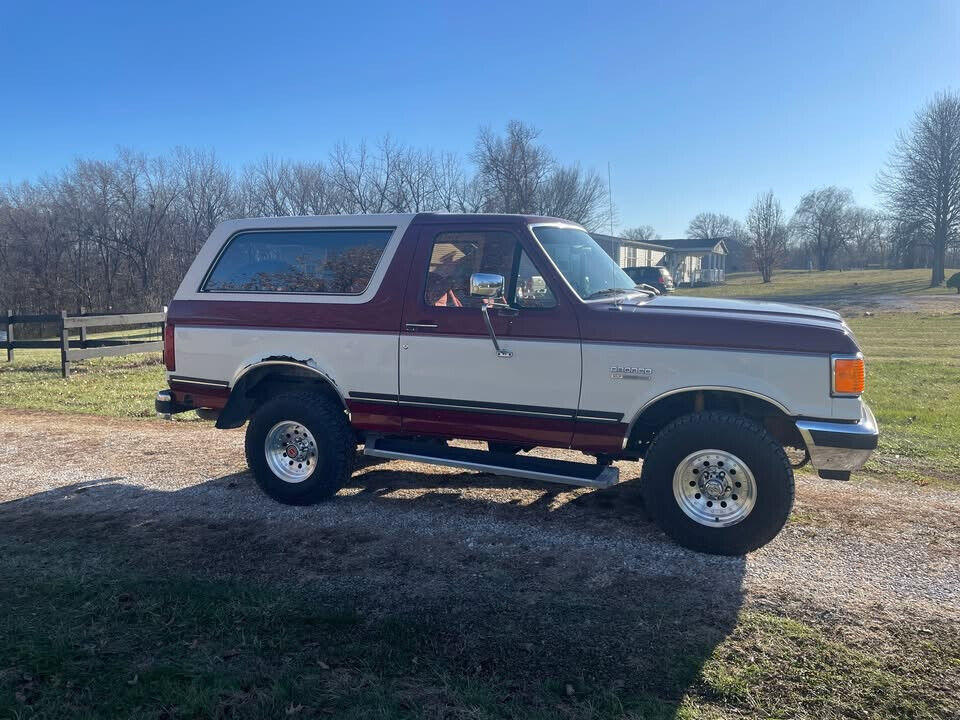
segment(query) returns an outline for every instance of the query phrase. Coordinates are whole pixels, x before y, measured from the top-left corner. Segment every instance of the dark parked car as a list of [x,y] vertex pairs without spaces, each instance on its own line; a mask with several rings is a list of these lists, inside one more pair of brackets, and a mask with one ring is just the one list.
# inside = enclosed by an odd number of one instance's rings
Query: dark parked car
[[623,268],[623,271],[635,282],[639,284],[647,284],[657,289],[661,294],[671,292],[675,289],[673,279],[667,268],[660,266],[639,266]]

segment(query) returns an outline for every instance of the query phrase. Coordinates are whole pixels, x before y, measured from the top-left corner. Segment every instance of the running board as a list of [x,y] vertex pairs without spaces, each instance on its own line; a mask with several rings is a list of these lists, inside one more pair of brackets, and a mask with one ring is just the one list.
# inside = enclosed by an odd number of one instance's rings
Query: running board
[[616,467],[597,464],[564,461],[521,455],[447,446],[443,444],[397,438],[386,438],[378,436],[369,436],[364,447],[364,455],[393,459],[401,459],[437,465],[467,469],[507,476],[595,488],[606,488],[619,483],[619,471]]

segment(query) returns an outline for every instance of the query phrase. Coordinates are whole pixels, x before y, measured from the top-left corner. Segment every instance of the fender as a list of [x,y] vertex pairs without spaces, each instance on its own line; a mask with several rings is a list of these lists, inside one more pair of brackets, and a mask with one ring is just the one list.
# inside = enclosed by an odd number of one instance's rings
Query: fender
[[682,393],[701,391],[715,391],[748,396],[765,402],[776,408],[786,416],[791,417],[796,417],[796,413],[791,412],[788,408],[779,401],[764,394],[734,386],[723,386],[699,385],[675,388],[657,395],[646,402],[635,414],[631,420],[627,431],[626,438],[630,437],[637,422],[646,411],[665,398]]
[[336,396],[346,412],[347,408],[342,391],[329,375],[316,367],[312,359],[300,360],[290,357],[281,357],[277,356],[263,359],[245,366],[236,374],[230,385],[231,393],[217,420],[216,428],[223,429],[240,427],[248,418],[257,400],[247,392],[268,376],[306,377],[322,383]]

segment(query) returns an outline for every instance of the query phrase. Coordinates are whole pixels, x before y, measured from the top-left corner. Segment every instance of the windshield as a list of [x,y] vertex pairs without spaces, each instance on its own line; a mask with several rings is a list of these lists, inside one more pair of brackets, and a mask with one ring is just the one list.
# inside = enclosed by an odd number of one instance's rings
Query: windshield
[[536,237],[566,279],[582,299],[588,300],[609,296],[613,297],[626,291],[635,291],[637,285],[598,244],[586,231],[577,228],[549,226],[536,226],[532,228]]

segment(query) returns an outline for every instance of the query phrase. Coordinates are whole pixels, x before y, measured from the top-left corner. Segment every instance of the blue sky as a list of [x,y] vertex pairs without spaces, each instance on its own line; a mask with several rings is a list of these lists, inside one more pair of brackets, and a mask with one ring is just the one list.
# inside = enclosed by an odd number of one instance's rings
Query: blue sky
[[337,141],[374,140],[387,133],[400,142],[467,154],[481,125],[500,127],[512,117],[534,124],[557,157],[605,173],[609,160],[621,227],[651,223],[664,237],[683,235],[689,218],[702,209],[743,216],[757,192],[772,187],[790,213],[802,192],[828,183],[849,187],[862,204],[875,204],[872,184],[900,128],[907,126],[915,110],[941,89],[960,90],[960,2],[948,0],[909,2],[717,2],[374,3],[58,3],[0,0],[0,183],[56,172],[77,157],[110,157],[118,144],[157,154],[179,145],[213,148],[236,167],[266,154],[322,160]]

